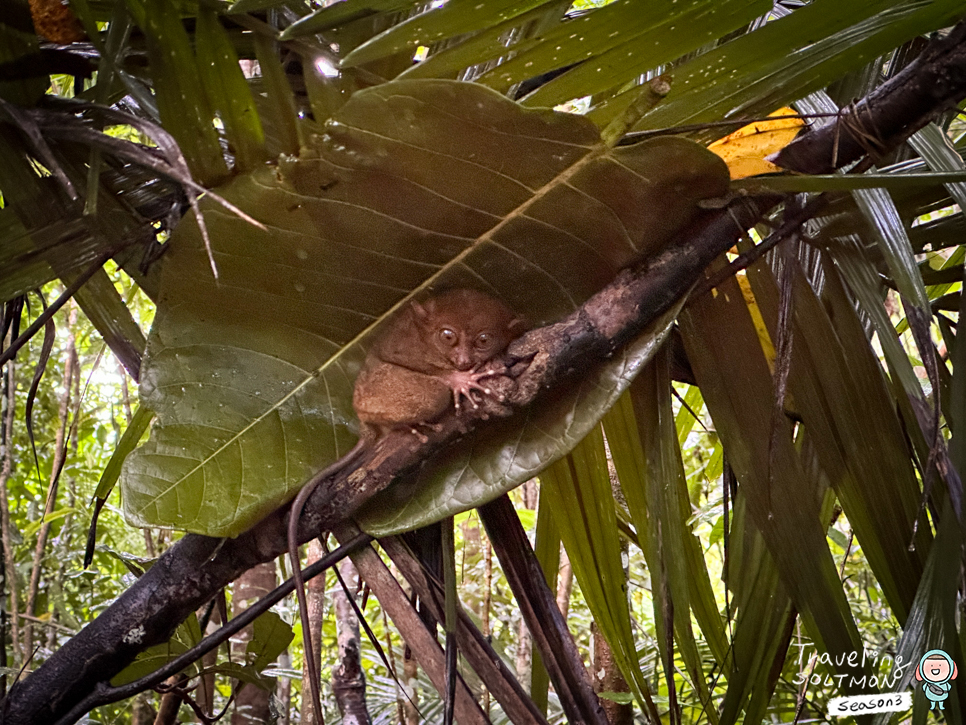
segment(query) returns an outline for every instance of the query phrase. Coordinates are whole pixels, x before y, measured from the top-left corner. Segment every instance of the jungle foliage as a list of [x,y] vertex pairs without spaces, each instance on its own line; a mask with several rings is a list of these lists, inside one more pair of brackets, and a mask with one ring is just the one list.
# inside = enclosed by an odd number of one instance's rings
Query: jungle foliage
[[[962,471],[966,470],[966,346],[956,346],[964,267],[966,41],[961,0],[617,0],[608,4],[531,0],[346,0],[328,5],[300,0],[70,0],[69,4],[6,0],[0,14],[0,280],[4,383],[0,496],[3,500],[5,689],[25,666],[34,671],[8,694],[14,708],[65,661],[56,652],[138,578],[170,544],[167,528],[213,537],[239,537],[286,502],[312,473],[347,450],[355,439],[350,390],[371,337],[398,307],[436,287],[467,284],[497,293],[537,328],[574,313],[627,267],[654,259],[724,206],[751,196],[766,211],[685,295],[608,361],[593,363],[510,419],[485,422],[357,512],[358,525],[375,536],[394,535],[456,516],[459,594],[503,656],[515,656],[540,720],[575,719],[549,688],[546,665],[530,644],[473,509],[536,477],[515,500],[551,589],[556,590],[561,542],[579,586],[568,623],[583,656],[605,641],[623,693],[604,691],[603,701],[633,708],[638,721],[727,725],[823,717],[830,697],[911,689],[919,656],[940,647],[962,664]],[[762,175],[734,182],[707,144],[786,105],[861,147],[864,157],[843,173]],[[239,683],[267,689],[296,676],[290,604],[259,617],[246,651],[188,667],[183,684],[216,675],[215,713]],[[863,100],[913,87],[917,59],[939,47],[951,90],[921,122]],[[124,672],[102,673],[113,687],[135,680],[199,642],[211,609],[185,621],[168,643],[151,646]],[[369,644],[370,705],[380,721],[398,721],[393,683]],[[32,716],[80,717],[86,694],[64,688]],[[401,671],[402,641],[375,601],[366,615]],[[912,710],[862,722],[926,722],[928,704],[917,687]],[[101,511],[93,568],[82,566],[92,499]],[[93,711],[101,722],[131,721],[136,706],[128,699]],[[943,716],[961,724],[965,677],[957,679]],[[829,173],[842,166],[837,139],[830,158],[812,159]],[[741,253],[753,261],[737,275],[719,271]],[[891,121],[917,129],[907,137],[882,137]],[[420,704],[426,721],[440,720],[434,695]],[[104,379],[110,353],[126,379]],[[483,702],[483,684],[467,673],[471,693]]]

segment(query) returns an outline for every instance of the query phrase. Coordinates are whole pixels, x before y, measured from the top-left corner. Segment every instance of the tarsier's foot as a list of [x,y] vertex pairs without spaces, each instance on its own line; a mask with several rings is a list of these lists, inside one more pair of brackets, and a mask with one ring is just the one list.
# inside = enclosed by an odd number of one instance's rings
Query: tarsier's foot
[[472,395],[473,391],[491,397],[502,403],[505,398],[479,382],[485,378],[492,377],[498,374],[491,371],[481,371],[467,370],[465,371],[454,371],[447,376],[447,381],[453,392],[454,403],[457,413],[461,408],[461,398],[465,397],[474,409],[479,408],[479,404]]
[[435,432],[439,432],[442,428],[441,424],[435,423],[426,422],[418,424],[418,427],[414,426],[410,426],[410,432],[416,437],[420,444],[425,444],[429,439],[420,428],[423,428]]

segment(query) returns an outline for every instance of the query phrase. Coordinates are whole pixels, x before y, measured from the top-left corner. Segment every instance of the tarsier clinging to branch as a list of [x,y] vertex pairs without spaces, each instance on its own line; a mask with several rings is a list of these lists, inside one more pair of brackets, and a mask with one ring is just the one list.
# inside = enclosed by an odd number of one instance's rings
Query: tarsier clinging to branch
[[448,410],[452,402],[458,414],[463,410],[464,397],[471,407],[479,407],[474,395],[495,395],[481,382],[494,374],[480,369],[483,365],[504,351],[511,342],[526,330],[525,322],[500,300],[477,290],[456,288],[405,306],[374,343],[355,382],[352,404],[360,422],[360,439],[346,455],[314,476],[299,493],[292,505],[288,528],[288,544],[303,627],[303,642],[313,702],[318,717],[321,713],[318,675],[315,668],[308,622],[308,612],[298,555],[298,521],[306,501],[319,483],[355,461],[380,438],[392,430],[409,429],[418,434],[418,426],[433,422]]

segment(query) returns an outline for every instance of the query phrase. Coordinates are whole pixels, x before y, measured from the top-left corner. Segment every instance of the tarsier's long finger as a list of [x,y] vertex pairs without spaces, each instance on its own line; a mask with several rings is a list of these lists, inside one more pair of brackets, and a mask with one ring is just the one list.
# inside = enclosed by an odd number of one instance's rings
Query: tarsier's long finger
[[475,409],[479,407],[475,400],[474,401],[468,392],[457,389],[453,391],[454,399],[454,406],[457,413],[459,413],[461,409],[461,399],[462,395],[465,395]]
[[474,384],[473,388],[485,395],[493,398],[499,402],[504,402],[506,398],[503,394],[494,391],[490,388]]

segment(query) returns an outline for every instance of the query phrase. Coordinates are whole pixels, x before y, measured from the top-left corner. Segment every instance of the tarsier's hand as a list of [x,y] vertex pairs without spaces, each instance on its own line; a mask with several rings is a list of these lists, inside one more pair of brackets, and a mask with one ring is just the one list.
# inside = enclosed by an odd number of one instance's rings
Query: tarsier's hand
[[455,409],[459,414],[462,404],[462,398],[465,397],[473,409],[479,409],[479,402],[473,396],[474,392],[490,397],[499,402],[504,401],[504,396],[498,391],[494,391],[489,385],[481,383],[484,379],[496,377],[497,373],[489,370],[456,370],[447,374],[446,381],[452,391]]
[[455,409],[458,415],[466,410],[472,410],[484,419],[491,417],[506,417],[514,411],[506,402],[515,390],[516,384],[501,360],[497,359],[485,362],[483,366],[471,371],[456,371],[450,375],[447,383],[452,391]]

